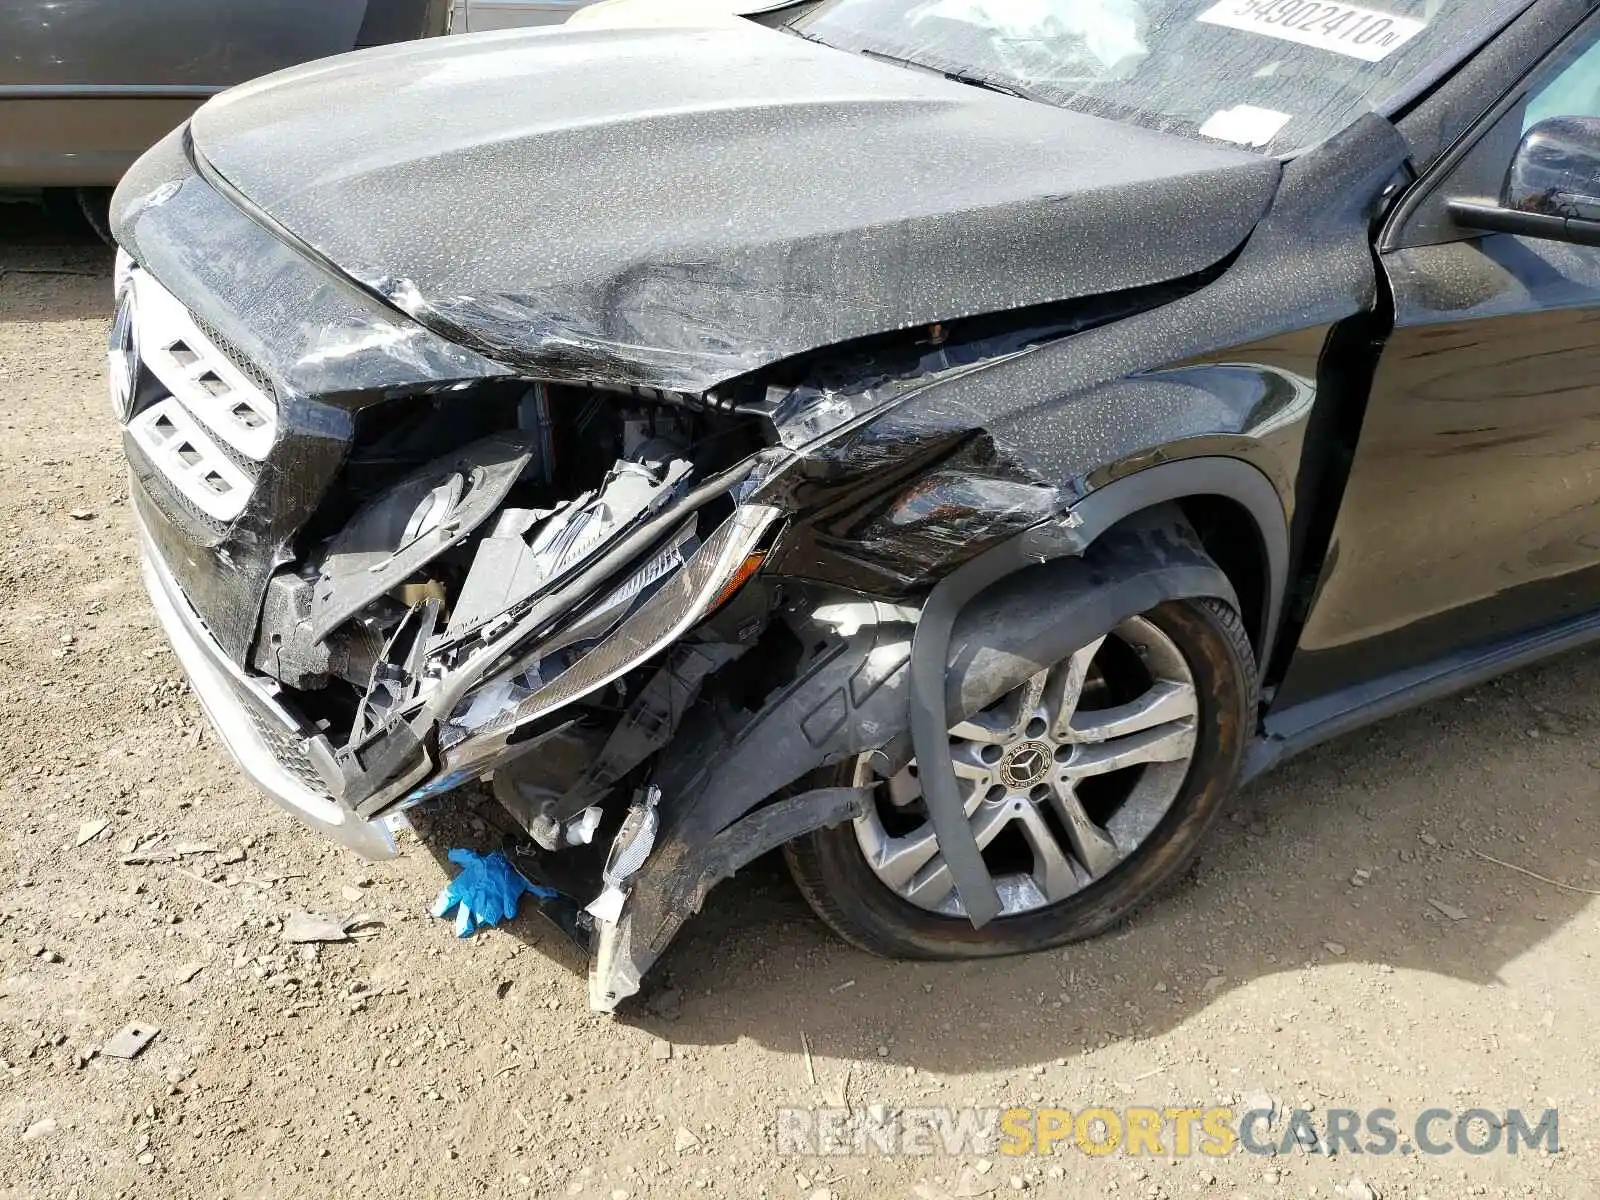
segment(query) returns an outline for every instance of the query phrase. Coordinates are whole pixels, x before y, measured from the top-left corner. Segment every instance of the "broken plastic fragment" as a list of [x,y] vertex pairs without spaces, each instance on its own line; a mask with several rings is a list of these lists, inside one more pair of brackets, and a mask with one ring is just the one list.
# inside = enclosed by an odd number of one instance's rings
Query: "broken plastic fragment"
[[619,919],[626,900],[629,881],[643,865],[654,846],[659,820],[658,807],[662,793],[658,786],[650,784],[632,804],[612,843],[602,872],[603,890],[585,910],[599,921],[615,924]]
[[556,891],[531,883],[520,874],[499,851],[482,856],[468,849],[453,849],[448,852],[448,859],[462,868],[454,880],[441,890],[430,911],[434,917],[443,917],[456,910],[454,925],[457,937],[465,937],[479,929],[496,925],[516,915],[520,898],[525,892],[546,900],[558,896]]

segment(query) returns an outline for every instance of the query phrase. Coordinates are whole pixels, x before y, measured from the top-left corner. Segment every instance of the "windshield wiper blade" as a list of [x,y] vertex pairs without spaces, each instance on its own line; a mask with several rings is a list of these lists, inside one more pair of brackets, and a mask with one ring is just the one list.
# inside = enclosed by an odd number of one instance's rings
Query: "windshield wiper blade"
[[958,72],[941,71],[944,77],[953,81],[1025,100],[1035,100],[1035,97],[1011,84],[999,82],[979,76]]
[[1010,82],[1002,82],[957,70],[950,70],[913,60],[895,56],[869,48],[860,48],[859,53],[872,58],[902,66],[939,75],[952,81],[1025,100],[1044,102],[1038,97]]

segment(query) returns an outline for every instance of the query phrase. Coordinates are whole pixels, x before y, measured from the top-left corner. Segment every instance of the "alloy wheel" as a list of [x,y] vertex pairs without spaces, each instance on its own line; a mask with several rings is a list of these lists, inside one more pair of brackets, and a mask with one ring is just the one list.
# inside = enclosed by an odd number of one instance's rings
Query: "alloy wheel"
[[[1114,871],[1156,827],[1180,794],[1195,752],[1198,703],[1193,675],[1176,643],[1149,620],[1134,616],[950,730],[950,752],[970,825],[1000,896],[1005,917],[1031,912],[1067,899]],[[881,882],[911,904],[948,917],[965,916],[920,793],[915,761],[886,780],[876,779],[866,755],[856,765],[857,784],[878,783],[876,804],[853,824],[866,863]]]

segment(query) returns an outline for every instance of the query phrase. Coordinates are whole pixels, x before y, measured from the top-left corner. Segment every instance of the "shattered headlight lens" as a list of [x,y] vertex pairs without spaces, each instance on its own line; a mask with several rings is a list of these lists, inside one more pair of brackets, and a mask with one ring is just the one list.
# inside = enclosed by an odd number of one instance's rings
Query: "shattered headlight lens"
[[[727,597],[729,586],[748,574],[746,567],[766,532],[781,515],[781,510],[768,505],[740,505],[683,564],[598,643],[545,682],[546,672],[536,669],[531,679],[539,685],[531,690],[527,664],[519,667],[514,678],[503,675],[480,686],[459,706],[441,732],[441,744],[448,747],[470,738],[503,732],[590,695],[677,641]],[[642,566],[635,576],[658,570],[654,558]],[[632,577],[619,590],[632,586]]]

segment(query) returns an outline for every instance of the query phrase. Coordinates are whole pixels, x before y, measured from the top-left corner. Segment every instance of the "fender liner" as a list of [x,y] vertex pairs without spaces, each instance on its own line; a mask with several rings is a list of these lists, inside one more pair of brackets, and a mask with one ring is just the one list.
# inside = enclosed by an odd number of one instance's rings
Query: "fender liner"
[[1265,601],[1258,628],[1253,631],[1259,638],[1258,657],[1264,664],[1269,658],[1279,626],[1290,568],[1290,533],[1283,500],[1265,472],[1243,459],[1223,456],[1201,456],[1164,462],[1121,477],[1090,492],[1070,510],[1081,522],[1075,533],[1086,547],[1107,530],[1132,514],[1169,502],[1206,495],[1221,496],[1235,502],[1249,514],[1259,534],[1267,570]]
[[[854,815],[843,789],[825,789],[762,804],[812,771],[869,751],[904,746],[914,687],[922,686],[920,721],[937,725],[937,748],[944,751],[948,726],[977,711],[1124,618],[1171,599],[1214,597],[1238,604],[1232,585],[1205,553],[1175,506],[1164,506],[1123,522],[1084,545],[1085,525],[1066,521],[987,552],[991,566],[974,570],[945,592],[950,616],[934,629],[927,613],[939,589],[920,613],[854,597],[811,596],[789,617],[803,643],[827,643],[801,674],[754,713],[719,714],[706,707],[684,726],[658,763],[657,778],[665,796],[655,850],[632,881],[628,903],[615,927],[602,923],[590,995],[593,1006],[607,1012],[628,995],[704,897],[706,887],[735,861],[727,846],[766,846],[774,819],[762,814],[781,805],[783,841]],[[912,664],[917,647],[937,668],[917,675]],[[972,841],[957,799],[959,834]],[[948,763],[947,756],[925,752],[920,761]]]

